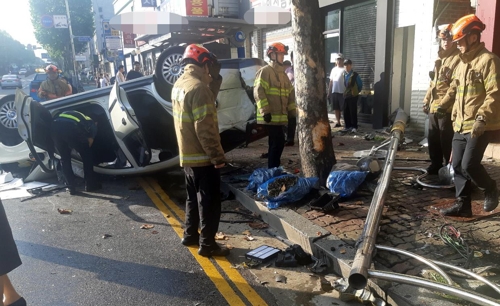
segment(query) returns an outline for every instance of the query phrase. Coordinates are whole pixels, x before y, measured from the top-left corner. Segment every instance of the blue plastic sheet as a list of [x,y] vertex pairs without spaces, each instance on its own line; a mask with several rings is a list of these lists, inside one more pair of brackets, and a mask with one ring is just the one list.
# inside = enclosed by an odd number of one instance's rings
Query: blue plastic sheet
[[268,193],[268,185],[278,179],[286,177],[296,177],[293,175],[289,174],[278,177],[272,178],[260,186],[259,187],[257,193],[258,197],[266,200],[268,209],[274,209],[278,207],[283,204],[295,202],[300,200],[310,192],[312,188],[314,188],[317,183],[319,179],[317,178],[304,178],[298,177],[297,183],[275,197],[270,197]]
[[338,193],[344,198],[350,197],[358,188],[364,181],[368,173],[369,172],[357,171],[332,171],[327,180],[327,186],[331,192]]
[[247,190],[251,190],[252,191],[257,192],[258,187],[270,179],[276,177],[284,175],[282,166],[269,169],[265,168],[261,168],[254,170],[254,171],[249,178],[249,185],[247,186]]

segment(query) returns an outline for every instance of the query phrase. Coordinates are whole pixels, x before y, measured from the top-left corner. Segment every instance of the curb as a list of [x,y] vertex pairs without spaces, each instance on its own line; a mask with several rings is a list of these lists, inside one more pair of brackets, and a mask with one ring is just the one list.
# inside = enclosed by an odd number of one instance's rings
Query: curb
[[[267,223],[284,238],[300,245],[306,251],[327,263],[329,269],[333,270],[333,272],[347,279],[351,270],[351,266],[357,250],[350,246],[346,246],[342,240],[291,209],[269,210],[262,202],[254,200],[251,195],[244,191],[237,188],[229,183],[222,181],[222,184],[231,190],[235,196],[236,200],[240,202],[245,208],[261,216],[262,220]],[[423,299],[435,305],[452,305],[441,299],[437,300],[435,294],[428,290],[407,285],[399,284],[378,280],[368,279],[368,286],[381,297],[390,305],[411,306],[422,305]],[[377,263],[377,270],[391,271],[387,268]]]

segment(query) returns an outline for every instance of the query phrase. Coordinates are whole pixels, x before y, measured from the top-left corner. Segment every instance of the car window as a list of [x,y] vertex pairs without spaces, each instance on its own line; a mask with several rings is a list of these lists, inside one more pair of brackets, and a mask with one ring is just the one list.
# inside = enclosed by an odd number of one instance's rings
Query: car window
[[4,75],[2,78],[3,80],[8,79],[17,79],[17,76],[15,75]]
[[47,76],[46,74],[37,74],[34,79],[34,81],[42,81],[46,80]]

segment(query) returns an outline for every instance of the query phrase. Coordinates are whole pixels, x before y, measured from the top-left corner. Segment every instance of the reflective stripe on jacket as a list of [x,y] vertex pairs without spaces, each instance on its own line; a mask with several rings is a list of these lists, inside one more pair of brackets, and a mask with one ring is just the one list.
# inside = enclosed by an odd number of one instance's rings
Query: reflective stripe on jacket
[[[459,58],[460,51],[453,46],[448,50],[439,49],[438,58],[435,62],[434,72],[435,74],[434,78],[431,82],[423,102],[430,109],[430,113],[436,113],[440,105],[442,99],[446,94],[450,86],[454,72],[460,61],[460,56]],[[449,113],[453,112],[452,111],[454,100],[450,100],[444,108]]]
[[204,68],[189,63],[185,68],[183,75],[177,80],[173,87],[171,96],[172,100],[174,121],[177,140],[179,151],[180,165],[184,167],[200,167],[225,163],[225,158],[220,139],[215,101],[223,79],[212,81],[209,75],[205,72]]
[[[257,72],[254,85],[254,96],[256,101],[257,111],[257,124],[274,125],[287,125],[289,116],[291,118],[295,118],[296,116],[295,91],[287,75],[285,74],[283,66],[275,62],[270,62],[272,63],[262,68]],[[270,123],[265,122],[263,116],[268,113],[271,113],[272,119]]]
[[57,121],[66,121],[73,122],[82,130],[84,134],[83,136],[87,138],[95,138],[97,131],[97,127],[95,123],[91,118],[80,112],[76,111],[66,111],[59,114],[54,120]]
[[485,131],[500,130],[500,95],[499,80],[500,58],[486,49],[483,42],[478,45],[478,46],[464,54],[460,54],[461,61],[457,66],[450,89],[446,95],[441,101],[441,105],[446,105],[455,98],[452,113],[453,127],[455,132],[466,134],[470,132],[475,121],[478,116],[482,116],[486,124]]

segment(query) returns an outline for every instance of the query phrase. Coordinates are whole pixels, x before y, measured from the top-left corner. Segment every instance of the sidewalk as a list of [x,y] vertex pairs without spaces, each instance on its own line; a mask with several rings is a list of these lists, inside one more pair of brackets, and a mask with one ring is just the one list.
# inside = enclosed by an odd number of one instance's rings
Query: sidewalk
[[[461,266],[466,262],[453,248],[445,245],[438,235],[442,225],[450,223],[458,229],[471,248],[476,252],[471,264],[471,268],[482,267],[498,264],[500,256],[500,208],[489,214],[484,214],[483,219],[477,219],[470,222],[460,222],[456,219],[446,218],[432,212],[431,206],[454,203],[454,190],[421,188],[413,184],[413,180],[420,172],[394,170],[391,176],[391,180],[385,201],[384,213],[380,223],[380,231],[376,244],[394,247],[421,255],[427,258]],[[354,250],[355,243],[361,234],[372,197],[370,193],[360,193],[357,197],[340,202],[341,209],[328,214],[311,210],[307,206],[297,207],[291,206],[278,209],[283,210],[292,209],[318,226],[327,231],[340,240],[344,246]],[[355,164],[356,160],[352,158],[354,151],[366,150],[388,138],[388,134],[376,133],[376,141],[365,140],[364,136],[373,132],[370,125],[361,126],[357,133],[340,134],[341,128],[334,128],[332,123],[333,144],[337,162]],[[247,173],[259,167],[267,167],[267,160],[259,157],[267,151],[267,137],[244,148],[236,149],[227,154],[227,158],[235,165]],[[419,275],[426,266],[417,261],[392,253],[379,250],[374,258],[376,269],[389,269],[395,272],[411,275]],[[410,162],[400,159],[428,159],[427,148],[423,148],[418,144],[424,136],[412,135],[404,135],[414,141],[410,144],[401,146],[404,150],[398,151],[395,167],[415,167],[426,168],[429,163],[424,161]],[[285,147],[281,161],[283,167],[292,174],[300,169],[299,149],[296,141],[295,147]],[[483,163],[490,175],[500,183],[500,162],[485,157]],[[482,207],[483,196],[476,188],[473,198],[475,206]],[[337,256],[342,256],[341,250],[332,251]],[[236,187],[243,190],[242,183]],[[482,210],[476,208],[475,215]]]

